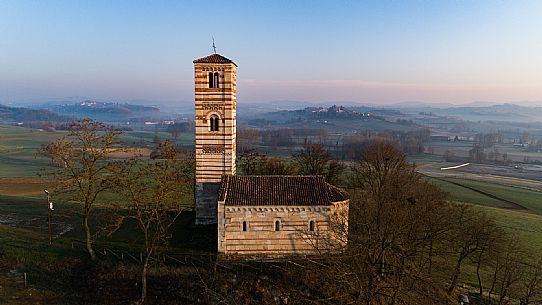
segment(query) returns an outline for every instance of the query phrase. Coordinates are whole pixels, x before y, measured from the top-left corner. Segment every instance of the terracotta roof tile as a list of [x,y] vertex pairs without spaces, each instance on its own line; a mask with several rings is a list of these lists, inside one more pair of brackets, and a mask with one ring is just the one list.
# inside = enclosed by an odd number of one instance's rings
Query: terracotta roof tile
[[348,199],[349,195],[344,191],[325,182],[324,176],[224,176],[222,180],[218,200],[225,201],[225,205],[245,205],[256,206],[260,205],[264,206],[269,205],[298,205],[302,206],[315,205],[330,205],[334,202],[342,201]]
[[219,54],[217,54],[216,53],[205,57],[194,60],[193,63],[231,63],[237,66],[233,61]]

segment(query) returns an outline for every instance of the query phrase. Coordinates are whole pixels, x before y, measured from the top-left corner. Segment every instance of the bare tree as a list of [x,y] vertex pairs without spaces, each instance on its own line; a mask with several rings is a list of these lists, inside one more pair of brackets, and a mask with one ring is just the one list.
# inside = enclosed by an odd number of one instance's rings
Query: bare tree
[[171,145],[164,145],[164,159],[152,161],[137,160],[127,161],[119,165],[117,185],[119,193],[123,195],[130,203],[131,207],[127,216],[121,216],[117,224],[118,228],[127,218],[135,220],[143,237],[143,243],[141,249],[141,304],[145,301],[147,294],[147,274],[152,259],[157,256],[161,249],[167,242],[172,227],[181,212],[191,207],[191,203],[187,202],[187,195],[193,193],[193,161],[189,160],[176,160],[174,151]]
[[[474,234],[480,235],[476,238],[472,239],[473,245],[471,245],[474,250],[472,254],[469,257],[470,261],[476,266],[476,275],[478,283],[480,297],[482,298],[484,294],[484,287],[482,269],[484,267],[488,267],[501,249],[501,242],[502,238],[505,234],[496,224],[494,219],[488,218],[485,214],[477,213],[472,219],[475,223],[465,225],[468,229],[474,227],[472,232],[468,232],[469,235]],[[455,244],[459,241],[455,240]]]
[[[479,210],[467,205],[458,205],[449,216],[454,220],[454,227],[448,235],[449,255],[449,259],[453,259],[454,265],[450,278],[450,283],[447,290],[450,294],[454,291],[456,287],[461,274],[461,268],[464,262],[470,258],[481,260],[485,251],[499,238],[495,235],[497,232],[494,220],[490,218]],[[479,283],[481,284],[479,270],[477,270]],[[484,261],[478,261],[479,265]],[[483,288],[480,285],[480,290]]]
[[248,150],[239,154],[239,162],[237,163],[239,168],[244,175],[255,175],[259,174],[259,171],[262,163],[265,156],[258,153],[254,150]]
[[523,277],[524,265],[521,261],[521,248],[517,240],[509,237],[510,236],[505,236],[502,242],[503,244],[497,256],[496,255],[491,267],[491,285],[488,292],[488,301],[492,303],[492,298],[495,292],[498,298],[498,304],[509,304],[512,292],[519,284],[520,279]]
[[292,175],[297,173],[297,168],[296,170],[295,165],[288,161],[278,157],[269,157],[263,154],[259,154],[252,150],[241,154],[239,158],[239,167],[242,173],[246,175]]
[[158,144],[158,146],[155,150],[151,152],[150,157],[152,159],[175,159],[175,158],[178,153],[177,149],[176,148],[175,143],[169,140],[166,140]]
[[293,156],[299,170],[299,174],[306,175],[321,175],[325,177],[327,182],[334,184],[338,183],[340,179],[340,174],[344,171],[345,167],[342,163],[332,159],[328,151],[320,144],[305,144],[303,147],[298,153]]
[[[352,175],[349,179],[352,194],[348,225],[348,243],[344,252],[331,256],[325,265],[326,271],[317,273],[324,279],[318,283],[325,282],[331,292],[332,303],[351,304],[444,304],[448,299],[446,292],[431,276],[429,272],[432,256],[430,249],[450,228],[449,211],[454,208],[444,200],[446,195],[435,186],[426,182],[417,174],[413,165],[408,163],[399,148],[389,142],[369,142],[364,152],[362,158],[352,169]],[[340,230],[341,224],[331,227]]]
[[92,260],[97,260],[93,245],[92,231],[89,222],[90,214],[94,204],[104,192],[111,188],[110,163],[106,162],[109,154],[122,149],[118,140],[119,132],[102,123],[88,119],[71,123],[68,135],[52,142],[42,148],[42,152],[50,157],[55,163],[61,165],[53,174],[59,183],[58,190],[67,196],[67,199],[82,203],[82,209],[83,225],[85,233],[87,250]]
[[542,259],[539,255],[537,259],[532,259],[527,263],[525,267],[525,271],[522,278],[520,279],[519,288],[520,293],[519,297],[522,303],[526,305],[533,304],[530,302],[542,302]]
[[294,157],[299,166],[300,173],[308,175],[325,175],[328,162],[332,159],[330,155],[321,144],[305,144],[302,150],[299,151]]

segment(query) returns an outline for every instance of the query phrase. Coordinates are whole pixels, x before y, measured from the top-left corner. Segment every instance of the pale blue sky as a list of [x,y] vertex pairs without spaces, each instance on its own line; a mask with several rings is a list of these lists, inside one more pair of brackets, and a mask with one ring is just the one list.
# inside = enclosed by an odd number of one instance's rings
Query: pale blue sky
[[154,102],[191,102],[193,98],[193,83],[192,60],[211,53],[211,36],[215,37],[219,53],[234,60],[238,65],[238,101],[259,102],[282,100],[294,100],[311,102],[346,101],[381,104],[409,101],[465,103],[475,101],[513,102],[518,101],[542,102],[542,1],[431,1],[427,0],[407,1],[99,1],[46,1],[0,0],[0,103],[34,101],[41,99],[80,96],[116,100],[148,100]]

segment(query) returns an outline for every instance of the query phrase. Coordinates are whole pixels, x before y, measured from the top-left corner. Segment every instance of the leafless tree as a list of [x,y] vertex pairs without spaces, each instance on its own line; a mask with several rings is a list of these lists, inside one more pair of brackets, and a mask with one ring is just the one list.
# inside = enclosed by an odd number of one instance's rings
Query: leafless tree
[[[454,227],[447,236],[448,241],[447,243],[449,250],[447,257],[452,260],[454,264],[450,278],[450,283],[447,290],[450,294],[454,291],[456,287],[461,274],[461,268],[464,262],[470,258],[477,260],[477,264],[480,265],[477,269],[478,279],[481,285],[480,269],[484,261],[482,259],[487,249],[497,243],[499,236],[496,236],[497,232],[495,222],[485,214],[479,210],[467,205],[458,205],[449,216],[454,219]],[[480,291],[482,287],[480,284]]]
[[533,255],[533,258],[528,261],[525,267],[524,272],[522,277],[519,281],[519,297],[522,303],[526,305],[531,304],[534,302],[542,302],[542,259],[539,254],[537,258],[537,256]]
[[491,268],[491,284],[488,293],[488,301],[492,302],[493,295],[497,293],[497,299],[499,305],[510,304],[510,297],[512,296],[512,292],[519,284],[519,280],[523,277],[524,265],[521,260],[521,248],[518,241],[508,236],[504,236],[502,242],[503,244],[498,254],[494,258]]
[[186,201],[187,195],[193,193],[193,174],[194,170],[192,160],[175,160],[175,152],[171,146],[165,145],[163,159],[152,161],[146,161],[139,159],[124,162],[118,165],[118,172],[116,184],[117,190],[130,204],[130,209],[127,216],[120,216],[117,224],[118,228],[125,219],[134,219],[143,237],[143,242],[141,250],[142,261],[141,266],[141,304],[145,301],[147,294],[147,273],[152,260],[166,243],[170,235],[171,228],[182,211],[190,208],[191,203]]
[[450,230],[449,211],[454,208],[444,200],[446,195],[436,187],[424,181],[415,171],[415,167],[407,162],[403,154],[397,146],[388,142],[377,141],[368,144],[361,159],[352,169],[352,174],[349,178],[352,198],[351,199],[348,226],[349,237],[347,246],[343,252],[332,255],[325,264],[326,271],[318,273],[326,283],[333,299],[333,303],[352,304],[444,304],[448,299],[446,292],[430,275],[431,253],[431,246]]
[[296,169],[294,164],[288,160],[282,158],[276,157],[269,157],[252,150],[241,154],[239,158],[239,167],[242,173],[246,175],[292,175],[297,173],[297,169]]
[[299,170],[299,174],[304,175],[321,175],[325,177],[327,182],[334,184],[339,184],[340,176],[346,167],[341,163],[332,159],[328,151],[320,144],[305,144],[301,150],[293,156]]
[[107,160],[109,154],[122,149],[118,137],[120,132],[102,123],[88,119],[72,123],[68,128],[69,132],[67,136],[57,139],[42,148],[42,152],[49,156],[55,163],[61,165],[58,169],[51,174],[56,176],[58,183],[58,192],[67,195],[66,199],[82,203],[82,209],[83,225],[85,233],[87,250],[92,260],[97,260],[93,245],[92,231],[89,222],[90,214],[94,204],[104,193],[111,188],[110,164]]

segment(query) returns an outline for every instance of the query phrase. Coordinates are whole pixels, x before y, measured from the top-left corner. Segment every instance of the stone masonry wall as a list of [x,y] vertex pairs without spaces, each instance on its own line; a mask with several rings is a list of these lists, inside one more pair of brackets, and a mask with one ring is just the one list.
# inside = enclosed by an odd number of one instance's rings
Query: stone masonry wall
[[[219,183],[223,174],[235,175],[236,144],[236,68],[234,64],[195,63],[194,67],[195,79],[195,101],[196,151],[196,183]],[[209,88],[208,73],[220,73],[219,88]],[[212,115],[218,116],[220,120],[218,131],[211,131],[209,122]]]
[[[330,231],[330,219],[337,206],[230,206],[226,207],[219,201],[219,217],[218,221],[219,229],[219,252],[223,254],[244,255],[252,255],[279,256],[297,254],[308,254],[316,252],[316,249],[329,250],[330,241],[333,237]],[[311,220],[315,222],[314,231],[309,231],[309,225]],[[275,221],[280,221],[280,230],[275,232]],[[247,230],[243,232],[243,221],[246,222]]]

